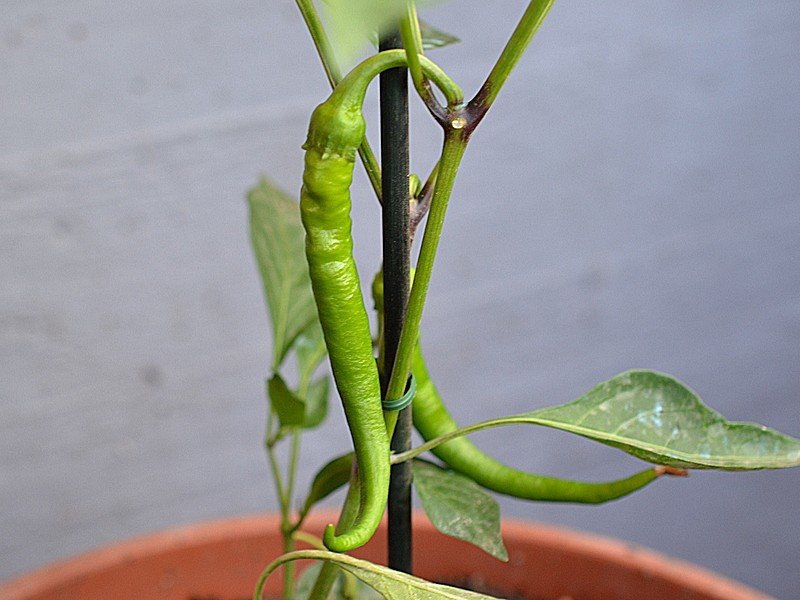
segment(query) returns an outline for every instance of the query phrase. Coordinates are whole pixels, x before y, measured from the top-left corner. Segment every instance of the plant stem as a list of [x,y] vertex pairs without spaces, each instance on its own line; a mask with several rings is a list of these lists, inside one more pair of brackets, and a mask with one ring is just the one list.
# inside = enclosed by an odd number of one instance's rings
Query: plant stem
[[268,416],[265,439],[266,437],[265,445],[274,480],[282,517],[286,518],[288,511],[288,503],[286,497],[286,491],[283,482],[283,477],[274,451],[275,437],[272,432],[274,421],[274,413],[270,408]]
[[321,538],[308,533],[303,531],[294,531],[293,536],[295,542],[301,542],[307,544],[313,548],[325,551],[327,549],[324,544]]
[[519,22],[486,80],[473,99],[469,103],[467,111],[469,115],[469,128],[471,132],[482,119],[495,100],[500,90],[508,78],[511,72],[523,54],[553,4],[554,0],[531,0]]
[[[283,600],[292,600],[294,593],[295,566],[291,563],[284,564],[283,576],[284,580],[283,585]],[[284,555],[295,550],[293,537],[291,535],[287,535],[284,531],[283,550]]]
[[439,165],[437,161],[419,193],[411,215],[410,224],[410,235],[412,243],[415,237],[416,231],[423,218],[427,214],[432,196],[433,191],[438,173]]
[[[284,486],[283,478],[274,448],[277,440],[277,434],[273,432],[275,421],[275,415],[270,406],[265,433],[265,446],[278,498],[281,515],[281,532],[284,544],[284,553],[292,551],[294,547],[294,543],[291,537],[292,528],[290,510],[290,506],[294,474],[294,467],[290,469],[289,478],[289,490]],[[291,600],[293,592],[294,575],[295,569],[292,565],[288,564],[284,567],[283,578],[284,576],[283,595],[284,600]],[[293,441],[293,459],[296,467],[296,445]],[[299,437],[298,432],[293,433],[295,439]]]
[[300,444],[301,436],[301,431],[296,427],[292,432],[291,446],[290,451],[288,471],[287,496],[288,504],[290,509],[291,500],[294,495],[294,491]]
[[[409,291],[410,256],[409,215],[409,146],[408,77],[406,68],[394,68],[380,74],[380,86],[381,141],[383,205],[383,264],[384,298],[383,355],[386,364],[393,364],[404,321]],[[410,464],[392,468],[388,499],[388,567],[411,574],[411,471]],[[402,452],[411,447],[410,427],[399,427],[392,437],[391,450]],[[380,51],[403,47],[398,31],[383,37],[380,42]],[[411,408],[406,408],[397,415],[401,422],[411,425]],[[382,383],[385,398],[388,381],[386,377]],[[420,68],[418,56],[414,54],[416,65]]]
[[396,357],[393,366],[387,394],[392,398],[399,397],[405,390],[406,381],[410,371],[412,353],[416,342],[435,257],[447,207],[453,187],[455,177],[468,142],[468,133],[464,128],[464,119],[457,116],[445,134],[445,139],[429,213],[417,263],[415,276],[409,299],[405,322],[402,331]]
[[[353,470],[344,504],[336,526],[336,533],[349,529],[357,518],[360,506],[360,481],[356,462],[354,461]],[[307,600],[326,600],[338,572],[338,567],[330,562],[326,562],[322,567],[315,583],[309,595]]]
[[342,78],[341,70],[335,57],[335,53],[314,5],[312,0],[296,0],[296,4],[306,24],[322,63],[323,68],[331,87],[335,87]]
[[[305,22],[313,41],[327,78],[333,89],[342,80],[342,74],[332,46],[312,0],[296,0],[296,4]],[[382,202],[381,173],[377,160],[368,141],[365,137],[359,148],[359,155],[379,202]]]
[[[429,210],[429,215],[417,264],[416,274],[409,301],[407,314],[396,358],[392,369],[388,392],[389,397],[397,397],[403,393],[411,362],[413,347],[416,342],[420,322],[445,213],[458,167],[470,137],[493,103],[502,87],[546,16],[554,0],[531,0],[518,24],[485,82],[473,99],[464,108],[452,107],[448,115],[449,122],[442,123],[445,130],[445,140]],[[414,227],[421,220],[426,206],[423,200],[414,218]]]
[[409,71],[416,90],[430,112],[438,122],[442,123],[446,116],[446,110],[437,100],[433,93],[429,80],[424,76],[418,55],[423,54],[422,39],[415,5],[413,1],[408,3],[408,9],[407,16],[401,20],[400,29],[402,44],[406,50]]

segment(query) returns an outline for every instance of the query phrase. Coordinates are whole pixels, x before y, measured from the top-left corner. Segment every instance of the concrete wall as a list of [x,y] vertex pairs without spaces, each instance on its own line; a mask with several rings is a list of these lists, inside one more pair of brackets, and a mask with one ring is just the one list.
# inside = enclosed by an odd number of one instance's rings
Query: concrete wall
[[[98,1],[6,0],[0,13],[0,544],[0,578],[124,537],[179,523],[276,508],[261,445],[270,333],[247,237],[244,192],[264,172],[291,190],[298,189],[308,111],[326,94],[326,84],[293,3],[286,1],[189,2],[178,0]],[[470,146],[451,207],[425,319],[424,345],[437,382],[462,423],[572,399],[599,381],[629,367],[648,367],[674,373],[731,419],[756,420],[800,436],[800,168],[800,62],[800,3],[643,2],[559,2]],[[620,536],[705,565],[788,599],[800,590],[799,472],[750,474],[695,473],[688,481],[663,481],[630,498],[602,507],[546,506],[503,500],[504,513]],[[629,473],[638,463],[617,452],[552,432],[518,429],[475,436],[479,444],[519,466],[564,477],[598,479]],[[466,40],[434,55],[470,93],[479,85],[525,3],[458,1],[425,12],[429,20]],[[357,247],[365,278],[375,270],[377,209],[361,173],[355,185]],[[305,482],[331,451],[349,446],[338,410],[329,424],[305,441],[300,481]],[[439,135],[421,110],[414,111],[414,169],[425,172],[438,153]]]

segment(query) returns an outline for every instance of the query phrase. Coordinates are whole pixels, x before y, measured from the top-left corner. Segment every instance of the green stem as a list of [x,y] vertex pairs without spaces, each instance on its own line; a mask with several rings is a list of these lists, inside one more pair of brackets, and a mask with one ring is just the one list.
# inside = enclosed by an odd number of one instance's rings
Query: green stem
[[[359,566],[363,569],[365,565],[371,564],[345,554],[333,555],[329,551],[315,550],[299,550],[279,557],[267,566],[260,575],[255,588],[253,596],[253,600],[263,600],[263,594],[267,579],[274,571],[286,563],[298,560],[321,560],[325,561],[323,567],[332,563],[332,556],[336,556],[337,561],[345,565]],[[312,600],[313,596],[309,596],[309,600]],[[324,600],[324,598],[319,598],[316,600]]]
[[[290,506],[291,501],[294,496],[296,476],[299,459],[299,453],[301,437],[301,430],[298,428],[293,428],[291,433],[292,438],[289,457],[287,491],[286,489],[287,500]],[[313,374],[313,370],[308,369],[301,374],[300,380],[297,393],[299,397],[306,399]]]
[[[386,70],[407,65],[406,53],[399,49],[383,51],[364,60],[351,70],[333,91],[322,107],[334,106],[338,109],[360,111],[362,107],[368,86],[380,74]],[[463,102],[463,91],[439,66],[423,56],[419,56],[420,63],[426,76],[437,86],[451,105],[460,106]],[[466,121],[460,114],[453,117],[445,129],[463,127]],[[315,140],[310,136],[306,143],[323,143],[324,140]],[[312,129],[308,134],[313,135]]]
[[[463,118],[456,117],[445,134],[445,139],[429,214],[417,262],[415,276],[410,294],[406,317],[392,371],[386,397],[393,398],[400,397],[404,392],[411,365],[413,350],[416,343],[423,310],[446,211],[452,191],[455,178],[468,141]],[[391,435],[396,423],[397,413],[391,412],[386,415],[387,428]]]
[[[283,578],[283,600],[292,600],[294,593],[295,565],[293,561],[284,565]],[[295,550],[294,541],[292,535],[288,535],[284,532],[284,536],[283,553],[286,554]]]
[[438,122],[442,123],[446,118],[446,109],[439,104],[434,95],[429,81],[424,75],[420,61],[419,56],[424,54],[420,29],[414,1],[409,1],[407,16],[400,21],[400,31],[407,58],[409,71],[416,91],[430,112]]
[[[554,0],[531,0],[521,19],[484,84],[465,110],[454,111],[452,121],[445,124],[445,142],[417,266],[416,274],[409,301],[408,311],[397,354],[392,370],[387,397],[394,398],[402,394],[410,370],[412,353],[417,337],[420,322],[445,213],[452,189],[455,176],[469,138],[496,98],[500,90],[547,14]],[[391,434],[396,423],[396,414],[386,415],[388,429]]]
[[342,78],[341,70],[335,57],[335,52],[325,31],[324,27],[312,0],[296,0],[296,4],[306,24],[308,30],[311,36],[320,59],[327,78],[332,88],[335,87]]
[[523,54],[553,4],[554,0],[531,0],[523,15],[482,87],[470,103],[471,121],[470,125],[472,130],[492,105],[511,72]]
[[[360,507],[360,484],[357,465],[354,463],[348,490],[336,527],[337,534],[350,528],[356,520]],[[326,600],[338,572],[338,568],[334,563],[326,562],[321,569],[316,581],[309,595],[308,600]]]
[[[332,88],[336,87],[343,77],[332,46],[312,0],[295,0],[298,8],[306,24],[320,59],[327,78]],[[365,136],[358,150],[360,157],[379,202],[382,201],[381,171],[374,153],[368,141]]]
[[421,34],[415,5],[413,1],[409,1],[407,15],[400,21],[400,32],[408,60],[408,69],[414,83],[418,90],[423,85],[424,77],[418,55],[423,53]]
[[323,540],[319,537],[303,531],[295,531],[292,536],[295,542],[301,542],[310,546],[315,549],[326,551],[328,550],[324,545]]
[[282,516],[285,519],[288,515],[288,504],[286,500],[286,492],[277,458],[274,451],[275,437],[272,432],[274,423],[274,412],[270,409],[268,417],[265,440],[265,445],[270,465],[272,472]]
[[[432,439],[408,451],[392,455],[390,460],[393,465],[410,460],[444,443],[459,437],[487,429],[512,425],[537,425],[547,427],[553,427],[545,419],[537,419],[531,412],[517,415],[490,419],[459,428]],[[675,469],[671,467],[664,473],[673,475],[683,473],[683,469]]]
[[[291,505],[294,495],[301,437],[301,429],[292,427],[291,434],[291,442],[288,466],[287,483],[282,495],[284,499],[282,503],[282,521],[281,528],[284,544],[284,554],[294,550],[294,533],[302,522],[302,515],[293,523],[291,517]],[[294,594],[295,574],[296,569],[294,563],[285,564],[284,573],[283,600],[291,600]],[[309,370],[301,374],[298,390],[298,395],[303,398],[307,396],[313,371]],[[270,448],[271,459],[276,467],[277,461]]]
[[[288,479],[286,492],[287,504],[291,509],[291,502],[294,496],[297,468],[299,460],[299,455],[301,436],[301,429],[296,427],[291,430],[291,437],[292,435],[290,450],[288,468]],[[300,380],[297,393],[299,397],[306,399],[314,371],[309,369],[301,374]],[[296,530],[299,525],[299,522],[292,527],[292,531]]]
[[301,431],[296,427],[292,432],[292,436],[289,461],[288,472],[287,495],[288,503],[290,506],[293,497],[299,453],[300,442],[301,438]]
[[410,218],[410,235],[412,243],[415,236],[417,228],[429,209],[432,194],[438,173],[439,165],[438,160],[418,194],[416,203],[412,205],[412,212]]
[[[285,553],[294,550],[293,542],[291,538],[290,505],[291,491],[284,486],[283,478],[274,448],[277,439],[277,433],[273,433],[274,425],[274,413],[270,407],[267,422],[265,436],[265,445],[280,507],[281,517],[281,533],[283,537]],[[284,570],[283,600],[291,600],[293,592],[294,573],[295,569],[293,565],[287,564]],[[290,486],[293,485],[293,473],[289,472]]]
[[422,454],[446,442],[456,438],[489,428],[523,424],[530,424],[530,419],[523,415],[518,417],[514,416],[491,419],[483,421],[467,426],[462,427],[428,441],[408,451],[392,455],[391,460],[392,464],[398,464],[413,459]]

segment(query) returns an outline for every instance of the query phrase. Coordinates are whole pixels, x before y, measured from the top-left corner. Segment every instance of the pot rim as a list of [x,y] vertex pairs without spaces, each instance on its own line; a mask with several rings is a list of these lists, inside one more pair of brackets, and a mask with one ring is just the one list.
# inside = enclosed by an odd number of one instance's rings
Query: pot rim
[[[164,554],[178,550],[240,539],[261,538],[279,531],[280,517],[274,514],[257,514],[210,520],[163,529],[108,545],[40,567],[0,584],[0,599],[15,600],[38,594],[75,579],[158,554]],[[558,526],[517,519],[504,519],[501,523],[503,538],[509,548],[522,545],[533,536],[539,546],[558,548],[565,554],[580,555],[590,560],[606,562],[627,569],[634,568],[645,575],[666,579],[731,600],[775,600],[769,596],[746,585],[691,563],[665,555],[640,545],[592,533],[585,533]],[[322,532],[326,524],[336,520],[337,512],[322,509],[308,517],[303,529]],[[432,534],[436,529],[419,510],[414,516],[414,530]]]

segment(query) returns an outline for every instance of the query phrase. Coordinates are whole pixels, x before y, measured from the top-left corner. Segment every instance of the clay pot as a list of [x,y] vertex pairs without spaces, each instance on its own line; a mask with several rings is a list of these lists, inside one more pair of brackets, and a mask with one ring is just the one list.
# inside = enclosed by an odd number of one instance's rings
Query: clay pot
[[[502,563],[467,544],[439,534],[422,516],[414,522],[414,573],[428,579],[449,582],[468,580],[507,596],[544,600],[767,600],[768,596],[699,568],[629,544],[543,525],[510,521],[504,523],[503,535],[511,561]],[[238,600],[252,597],[254,582],[265,565],[280,554],[281,544],[276,516],[262,516],[217,521],[168,530],[111,546],[42,569],[0,586],[0,600],[75,600],[112,599]],[[378,562],[385,561],[386,534],[383,526],[369,546],[353,554]],[[321,514],[309,519],[307,530],[320,533],[332,515]],[[267,593],[278,593],[281,577],[277,572],[269,581]]]

